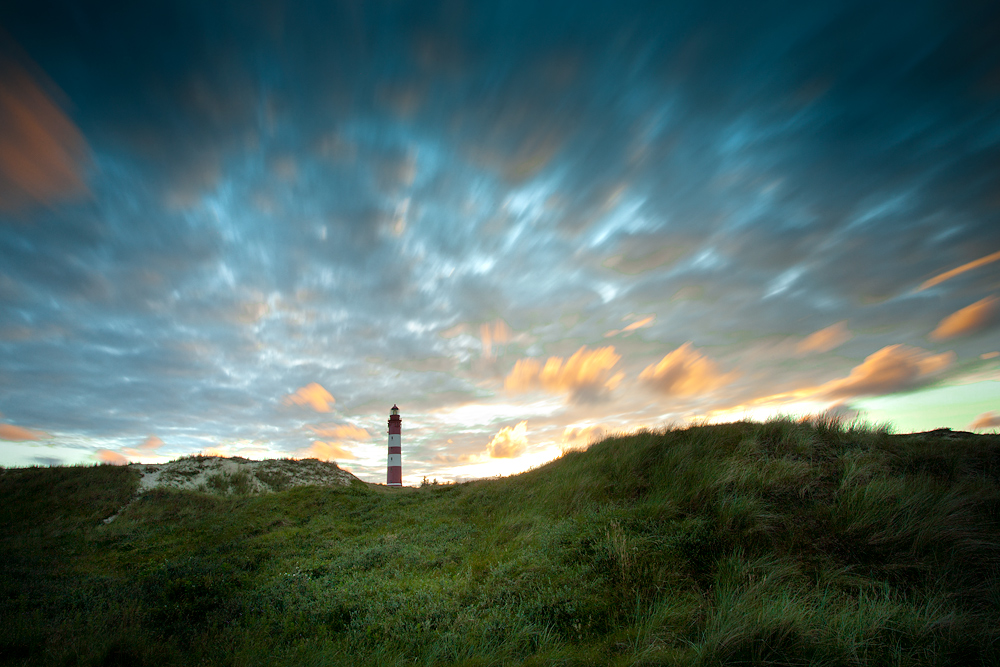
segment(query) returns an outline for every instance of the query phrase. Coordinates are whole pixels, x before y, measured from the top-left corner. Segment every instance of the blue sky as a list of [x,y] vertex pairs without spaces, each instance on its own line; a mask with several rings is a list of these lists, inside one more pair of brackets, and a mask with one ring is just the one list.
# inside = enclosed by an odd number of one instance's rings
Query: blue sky
[[707,3],[395,2],[157,3],[9,2],[0,15],[0,465],[154,461],[200,452],[252,457],[311,456],[334,459],[366,480],[384,480],[387,411],[395,402],[403,414],[404,480],[459,479],[523,471],[604,433],[682,423],[833,412],[892,423],[896,430],[996,428],[1000,423],[1000,12],[995,3]]

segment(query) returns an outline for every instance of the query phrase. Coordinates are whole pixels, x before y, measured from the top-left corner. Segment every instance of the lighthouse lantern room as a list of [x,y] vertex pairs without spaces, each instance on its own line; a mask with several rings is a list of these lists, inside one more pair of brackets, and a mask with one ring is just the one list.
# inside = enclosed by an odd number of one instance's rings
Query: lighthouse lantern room
[[387,485],[391,487],[402,487],[401,448],[401,420],[398,407],[394,404],[391,410],[388,422],[388,448],[387,471]]

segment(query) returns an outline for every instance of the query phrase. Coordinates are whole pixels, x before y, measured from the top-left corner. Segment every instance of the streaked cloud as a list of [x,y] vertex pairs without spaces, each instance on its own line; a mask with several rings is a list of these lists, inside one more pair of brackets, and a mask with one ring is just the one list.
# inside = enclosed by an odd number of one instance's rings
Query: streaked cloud
[[316,458],[324,461],[347,460],[355,459],[356,457],[351,451],[347,449],[339,442],[334,442],[315,440],[311,446],[296,453],[299,458]]
[[723,386],[735,378],[735,374],[722,372],[716,363],[699,352],[692,345],[688,342],[664,356],[658,363],[647,366],[638,377],[640,381],[660,393],[675,396],[692,396],[713,391]]
[[940,284],[945,281],[969,271],[987,265],[1000,259],[1000,251],[998,251],[945,272],[923,282],[916,291],[918,292]]
[[137,458],[153,454],[165,444],[158,436],[150,435],[141,443],[134,447],[126,447],[121,449],[120,453],[130,457],[135,457]]
[[158,437],[154,435],[149,435],[141,444],[137,446],[137,449],[143,451],[154,451],[163,446],[164,442]]
[[991,411],[982,414],[977,417],[976,418],[969,427],[972,430],[1000,427],[1000,414]]
[[620,334],[628,334],[638,329],[650,326],[655,320],[655,315],[650,315],[634,322],[621,329],[610,330],[604,334],[604,337],[611,337]]
[[588,426],[571,426],[564,429],[561,439],[561,446],[564,451],[583,449],[592,443],[603,439],[607,433],[604,427],[599,425],[592,425]]
[[107,449],[99,449],[95,454],[98,461],[105,463],[109,463],[113,465],[126,465],[129,463],[129,459],[124,455],[115,451]]
[[34,204],[46,204],[78,197],[87,192],[83,173],[88,154],[88,147],[79,129],[52,98],[53,84],[39,80],[18,64],[0,55],[0,210],[15,211]]
[[994,296],[989,296],[959,310],[943,319],[929,336],[935,340],[942,340],[975,333],[987,328],[996,322],[1000,300]]
[[351,424],[339,425],[327,425],[306,425],[310,430],[317,435],[322,437],[333,438],[340,440],[359,441],[368,440],[372,437],[370,433],[364,429]]
[[612,373],[614,367],[620,359],[613,346],[604,347],[588,350],[584,345],[566,360],[560,357],[549,357],[543,366],[537,359],[519,359],[505,381],[507,391],[522,392],[540,388],[552,394],[569,394],[574,401],[589,402],[601,399],[616,388],[624,377],[624,372]]
[[285,399],[286,404],[307,405],[318,412],[329,412],[335,401],[334,397],[320,384],[314,382],[298,389],[295,393],[288,395]]
[[953,352],[934,354],[918,348],[897,344],[885,347],[867,357],[862,364],[856,366],[846,378],[829,382],[819,387],[815,392],[819,395],[834,399],[848,398],[858,396],[888,394],[917,388],[954,363],[956,356]]
[[852,338],[853,334],[847,327],[847,321],[845,320],[810,334],[797,345],[797,352],[801,354],[808,353],[823,353],[836,348]]
[[493,323],[485,323],[480,326],[480,334],[483,351],[483,357],[488,358],[495,358],[496,356],[494,349],[494,344],[504,344],[510,340],[511,331],[507,324],[502,320],[498,320]]
[[0,440],[15,441],[33,441],[48,437],[46,433],[29,429],[11,424],[0,423]]
[[524,453],[528,446],[527,433],[527,421],[522,421],[513,427],[503,427],[491,440],[487,446],[487,452],[490,458],[515,458]]

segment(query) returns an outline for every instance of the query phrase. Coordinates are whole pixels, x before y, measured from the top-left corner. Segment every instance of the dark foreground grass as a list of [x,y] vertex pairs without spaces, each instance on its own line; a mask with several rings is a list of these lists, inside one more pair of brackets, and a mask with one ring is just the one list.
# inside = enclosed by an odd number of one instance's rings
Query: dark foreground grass
[[458,485],[392,490],[360,484],[344,488],[305,487],[263,496],[216,496],[187,492],[154,492],[139,497],[111,524],[101,522],[127,502],[137,486],[134,472],[112,467],[9,470],[0,474],[0,650],[2,664],[117,665],[436,665],[997,665],[1000,661],[1000,437],[894,436],[876,428],[774,421],[701,427],[614,437],[520,476]]

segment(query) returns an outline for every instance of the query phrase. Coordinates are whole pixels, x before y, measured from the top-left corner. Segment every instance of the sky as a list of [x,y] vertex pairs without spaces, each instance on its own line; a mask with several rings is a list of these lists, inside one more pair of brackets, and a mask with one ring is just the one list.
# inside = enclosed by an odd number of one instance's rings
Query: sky
[[897,433],[946,428],[992,432],[1000,425],[1000,4],[969,2],[469,2],[60,2],[11,0],[0,5],[0,466],[166,461],[190,454],[328,459],[369,481],[385,482],[386,420],[394,403],[401,411],[404,484],[519,473],[608,434],[690,424],[824,414],[890,424]]

